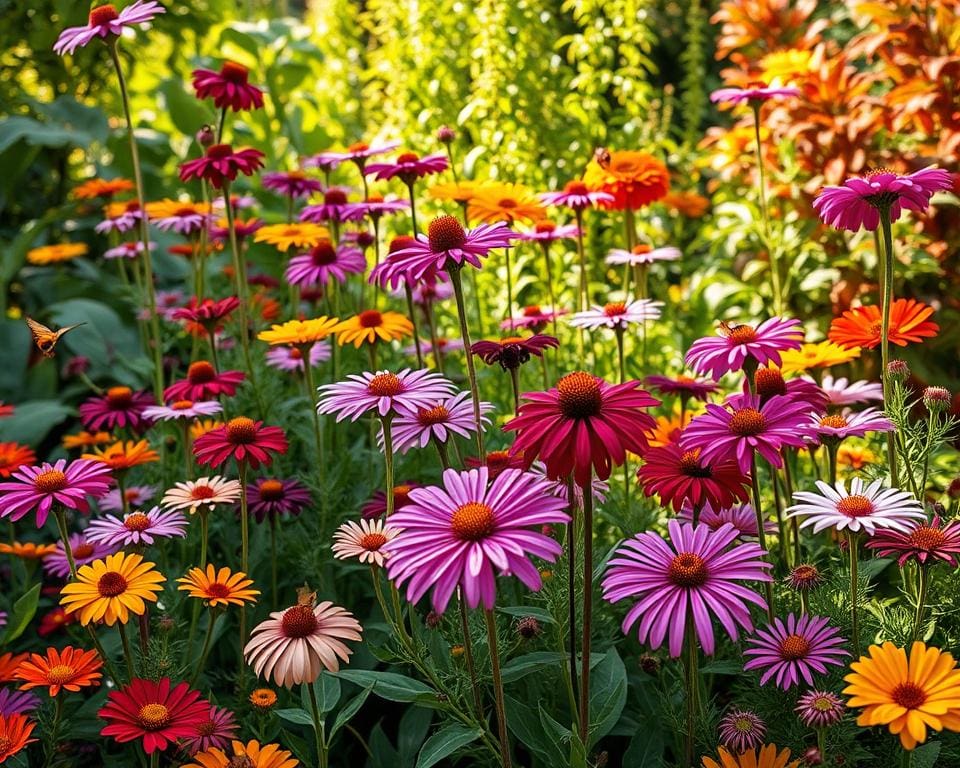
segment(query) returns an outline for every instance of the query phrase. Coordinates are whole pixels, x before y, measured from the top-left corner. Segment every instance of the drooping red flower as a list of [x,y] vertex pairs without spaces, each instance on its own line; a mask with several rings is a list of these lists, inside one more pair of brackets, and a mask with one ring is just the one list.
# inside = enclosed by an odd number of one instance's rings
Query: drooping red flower
[[164,400],[169,401],[187,400],[198,401],[214,400],[223,395],[231,398],[245,378],[245,374],[240,371],[222,371],[218,373],[210,362],[203,360],[199,360],[190,364],[187,373],[187,378],[173,383],[164,391]]
[[735,460],[729,458],[707,462],[702,459],[700,448],[684,451],[677,442],[648,449],[643,455],[644,464],[637,470],[637,478],[646,496],[659,495],[662,506],[671,505],[675,512],[679,512],[686,501],[696,509],[708,504],[715,509],[727,508],[738,502],[747,502],[749,495],[748,486],[749,480],[739,469]]
[[261,151],[250,148],[235,150],[228,144],[217,144],[208,148],[203,157],[187,161],[181,164],[179,174],[181,181],[188,181],[192,179],[204,179],[218,189],[231,182],[241,173],[248,176],[252,175],[264,165],[264,155]]
[[80,418],[85,428],[91,431],[120,429],[128,427],[136,431],[141,431],[150,425],[142,416],[144,410],[155,403],[153,396],[147,392],[135,391],[125,386],[110,387],[103,395],[91,397],[79,406]]
[[272,463],[273,453],[285,454],[288,444],[284,431],[278,426],[264,426],[262,421],[255,421],[247,417],[240,416],[232,419],[225,425],[210,431],[196,439],[193,449],[198,463],[210,465],[215,468],[222,466],[228,459],[233,458],[240,464],[247,464],[256,470],[261,464],[268,465]]
[[192,81],[198,99],[212,98],[217,109],[231,109],[236,112],[262,108],[264,103],[262,90],[248,83],[249,70],[242,65],[232,61],[225,61],[218,72],[204,69],[193,70]]

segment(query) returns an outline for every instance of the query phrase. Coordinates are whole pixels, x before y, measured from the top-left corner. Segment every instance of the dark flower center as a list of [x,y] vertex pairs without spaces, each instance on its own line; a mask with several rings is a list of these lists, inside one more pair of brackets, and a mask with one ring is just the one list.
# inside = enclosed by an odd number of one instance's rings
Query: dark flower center
[[757,396],[758,395],[763,402],[776,395],[785,395],[787,391],[785,381],[780,371],[774,368],[761,368],[756,371],[754,378]]
[[841,429],[849,426],[847,421],[842,415],[829,415],[820,419],[819,424],[823,427]]
[[255,422],[251,419],[247,417],[236,417],[228,422],[226,426],[226,436],[229,443],[236,444],[250,444],[255,442],[257,433]]
[[946,537],[940,529],[924,525],[918,527],[910,533],[909,538],[910,542],[915,548],[926,551],[932,551],[942,546],[946,542]]
[[403,390],[403,385],[399,378],[393,373],[386,373],[375,375],[368,385],[368,392],[375,397],[393,397],[400,394]]
[[782,659],[790,661],[794,661],[806,657],[810,650],[810,643],[803,635],[791,634],[784,638],[780,643],[779,652]]
[[854,518],[865,516],[871,514],[874,510],[874,506],[871,500],[865,496],[861,495],[851,495],[840,500],[837,504],[837,511],[846,516]]
[[388,252],[392,254],[397,251],[408,248],[411,246],[416,244],[416,239],[408,235],[398,235],[391,240],[388,247]]
[[545,233],[552,232],[556,229],[556,225],[554,222],[547,220],[541,220],[536,222],[534,226],[536,232],[541,233]]
[[296,605],[285,611],[281,620],[281,627],[285,636],[292,638],[303,638],[313,634],[319,625],[313,610],[309,605]]
[[231,588],[225,584],[218,582],[213,582],[208,585],[206,589],[207,593],[213,597],[218,598],[225,598],[231,595]]
[[766,425],[766,420],[761,412],[752,408],[745,408],[734,413],[729,424],[729,428],[732,433],[741,437],[754,436],[762,433]]
[[254,761],[249,756],[243,755],[238,755],[231,757],[225,768],[256,768]]
[[112,387],[107,390],[107,398],[110,408],[115,409],[123,409],[131,405],[133,397],[133,393],[130,387],[119,386],[117,387]]
[[375,328],[383,325],[383,318],[381,313],[376,310],[367,310],[360,313],[357,317],[360,326],[364,328]]
[[706,563],[702,557],[695,553],[679,553],[672,560],[668,568],[667,578],[674,584],[683,587],[699,587],[707,581],[708,573]]
[[519,203],[515,199],[511,198],[502,198],[497,202],[498,207],[506,209],[514,209],[518,207]]
[[603,311],[606,316],[611,317],[619,316],[625,314],[626,310],[626,302],[612,302],[604,305]]
[[191,498],[194,500],[199,500],[208,499],[213,497],[217,494],[211,486],[203,484],[205,485],[198,485],[193,488],[191,492]]
[[296,360],[302,360],[303,355],[299,348],[293,347],[288,350],[289,358]]
[[89,26],[95,27],[104,25],[119,18],[119,14],[116,9],[112,4],[107,4],[91,9],[89,13]]
[[449,420],[450,414],[449,410],[442,404],[439,404],[429,409],[419,409],[417,416],[417,420],[420,425],[425,427],[446,422]]
[[150,518],[145,514],[141,512],[135,512],[124,519],[124,527],[128,530],[134,532],[141,532],[149,528],[151,524]]
[[266,501],[278,501],[283,499],[285,495],[283,483],[276,479],[266,479],[261,482],[259,488],[259,492],[262,499]]
[[72,553],[75,560],[84,559],[89,558],[94,552],[94,546],[89,543],[84,543],[71,548]]
[[215,380],[216,376],[216,372],[212,364],[202,360],[191,363],[188,369],[187,376],[189,383],[193,385],[209,383]]
[[200,723],[196,726],[196,734],[202,737],[208,737],[213,735],[216,731],[216,723],[212,720],[207,720]]
[[324,204],[338,206],[346,204],[347,198],[346,193],[339,189],[329,189],[324,194]]
[[679,465],[680,472],[685,476],[697,478],[708,478],[712,477],[712,471],[709,466],[701,465],[700,458],[701,449],[697,448],[693,450],[685,452],[681,455]]
[[325,266],[336,262],[337,258],[336,250],[329,239],[323,238],[311,249],[311,258],[314,265],[319,266]]
[[387,537],[380,533],[367,533],[362,536],[359,541],[359,546],[368,551],[378,551],[387,541]]
[[217,144],[210,147],[206,150],[206,157],[213,159],[223,159],[233,155],[233,150],[231,145],[227,144]]
[[142,727],[148,731],[156,731],[161,729],[168,725],[170,721],[170,714],[168,709],[165,705],[158,703],[150,703],[141,707],[138,713],[138,719]]
[[470,502],[457,508],[451,518],[451,528],[453,532],[459,539],[467,541],[479,541],[491,535],[495,528],[495,521],[493,509],[488,505],[481,502]]
[[98,592],[101,597],[109,598],[114,597],[124,593],[128,585],[127,581],[120,573],[113,571],[108,571],[101,576],[97,585]]
[[54,493],[64,490],[68,484],[66,475],[62,471],[56,470],[48,470],[37,475],[34,480],[34,484],[35,488],[38,492],[47,494]]
[[417,162],[420,158],[416,153],[410,152],[406,152],[399,155],[396,159],[396,164],[404,164],[413,163]]
[[730,339],[733,344],[744,344],[756,341],[757,337],[756,332],[751,326],[743,324],[742,325],[722,327],[721,331],[723,335]]
[[181,218],[197,215],[197,210],[191,206],[183,206],[174,211],[173,216]]
[[238,63],[231,61],[225,61],[222,66],[220,72],[221,77],[231,83],[238,85],[243,85],[247,84],[249,71],[246,67]]
[[563,376],[557,383],[557,389],[559,394],[558,403],[561,411],[566,418],[577,419],[588,418],[600,414],[603,401],[599,379],[589,373],[578,371]]
[[589,190],[585,183],[581,181],[570,181],[564,186],[564,191],[569,194],[584,195],[588,194]]
[[432,220],[428,228],[428,238],[431,251],[439,253],[460,248],[466,243],[466,233],[463,227],[455,217],[448,215],[444,215]]
[[914,683],[908,681],[898,684],[891,693],[891,697],[895,703],[909,710],[915,709],[921,706],[927,700],[927,695],[921,687]]

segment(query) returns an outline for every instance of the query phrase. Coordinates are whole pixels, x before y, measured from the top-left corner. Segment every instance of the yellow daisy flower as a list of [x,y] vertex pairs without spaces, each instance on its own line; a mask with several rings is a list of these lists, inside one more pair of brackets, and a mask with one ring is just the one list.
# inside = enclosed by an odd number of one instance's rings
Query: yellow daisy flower
[[39,247],[29,250],[26,257],[30,264],[39,266],[65,262],[84,255],[88,253],[88,246],[83,243],[62,243]]
[[140,616],[146,611],[146,601],[156,602],[165,577],[155,570],[155,563],[144,561],[142,555],[119,552],[79,568],[76,579],[61,589],[61,604],[67,612],[77,615],[82,625],[103,621],[110,627],[118,622],[126,624],[131,613]]
[[67,450],[79,448],[88,448],[108,444],[114,442],[114,438],[109,432],[103,431],[99,431],[94,433],[83,431],[74,434],[66,435],[62,438],[62,446]]
[[485,223],[504,222],[511,224],[518,221],[528,223],[546,218],[545,208],[532,190],[520,184],[495,183],[484,186],[478,186],[469,201],[468,214],[471,221],[480,221]]
[[168,198],[158,201],[144,203],[145,210],[149,220],[154,220],[190,216],[203,216],[211,214],[211,204],[201,202],[174,200]]
[[270,244],[283,253],[293,247],[300,249],[312,248],[322,240],[329,238],[329,232],[325,227],[309,222],[298,222],[300,223],[280,224],[261,227],[254,235],[254,241],[258,243],[263,242]]
[[133,182],[127,179],[121,178],[116,178],[111,180],[91,179],[82,183],[73,189],[72,196],[76,199],[92,199],[98,197],[109,197],[121,192],[131,191],[135,188]]
[[364,343],[371,344],[380,341],[393,341],[412,334],[413,326],[411,322],[406,316],[392,311],[380,312],[376,310],[366,310],[352,317],[340,322],[333,330],[337,335],[337,343],[341,346],[352,342],[357,349]]
[[817,343],[804,343],[799,350],[788,350],[781,352],[781,370],[784,375],[796,373],[801,373],[814,368],[823,368],[848,362],[859,357],[861,351],[859,347],[854,347],[846,349],[830,341],[824,341]]
[[261,331],[257,338],[272,345],[309,345],[324,339],[337,330],[339,319],[325,316],[307,320],[291,320],[281,324],[272,325],[269,330]]
[[837,461],[838,467],[849,471],[856,472],[861,470],[868,466],[879,463],[881,461],[880,457],[867,446],[851,444],[845,441],[837,450]]
[[460,203],[465,203],[471,200],[478,188],[478,183],[468,180],[463,181],[437,184],[428,189],[428,194],[432,199],[444,201],[448,201]]

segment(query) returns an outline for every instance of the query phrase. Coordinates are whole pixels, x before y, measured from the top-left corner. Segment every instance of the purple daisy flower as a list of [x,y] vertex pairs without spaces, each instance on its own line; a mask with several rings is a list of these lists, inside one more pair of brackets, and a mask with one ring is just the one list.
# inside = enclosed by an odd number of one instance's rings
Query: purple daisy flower
[[368,158],[373,156],[391,151],[400,146],[400,141],[392,141],[377,145],[370,145],[364,142],[358,142],[351,145],[344,151],[336,152],[332,151],[322,152],[309,159],[304,165],[311,164],[315,167],[323,167],[327,164],[332,163],[338,164],[347,161],[353,162],[363,169]]
[[366,217],[374,221],[378,220],[384,215],[406,211],[410,205],[408,201],[395,198],[384,198],[378,195],[369,195],[365,201],[347,204],[351,221]]
[[42,528],[54,504],[83,513],[89,510],[87,496],[99,497],[108,490],[111,479],[110,467],[103,462],[79,459],[68,462],[61,458],[54,463],[44,462],[37,466],[24,466],[13,472],[8,481],[0,484],[0,517],[16,522],[32,511],[36,511],[36,526]]
[[739,755],[751,750],[762,744],[767,729],[765,723],[754,713],[748,710],[732,709],[719,722],[718,726],[720,741],[723,746],[733,749],[735,753]]
[[[106,234],[112,232],[124,233],[134,229],[144,217],[144,212],[137,207],[131,207],[124,210],[116,216],[110,216],[96,225],[94,230],[99,234]],[[131,205],[136,206],[136,202]]]
[[39,707],[40,703],[39,697],[32,692],[20,691],[4,688],[0,688],[0,716],[6,717],[16,714],[22,714],[34,711]]
[[[703,524],[714,530],[726,524],[733,525],[737,530],[738,538],[757,538],[757,518],[753,506],[748,503],[736,505],[715,510],[712,503],[708,500],[703,503],[698,516],[698,524]],[[690,502],[685,500],[676,519],[682,522],[693,524],[693,507]],[[778,529],[776,523],[767,520],[764,524],[764,530],[766,534],[775,534]]]
[[675,394],[685,398],[692,398],[706,402],[709,395],[719,391],[719,386],[714,380],[703,378],[696,378],[680,375],[673,377],[658,375],[646,376],[644,380],[647,387],[664,395]]
[[[127,242],[115,247],[106,250],[102,256],[106,259],[115,259],[120,258],[133,259],[144,253],[144,245],[142,241],[135,242]],[[153,242],[149,242],[149,247],[151,252],[156,249],[157,244]]]
[[213,748],[226,749],[234,738],[239,727],[232,712],[226,709],[211,705],[209,715],[206,719],[198,719],[191,724],[195,733],[180,740],[180,745],[186,754],[191,756],[199,752]]
[[315,222],[340,222],[362,220],[363,214],[356,211],[348,201],[347,191],[341,188],[331,187],[324,192],[322,203],[311,205],[304,208],[299,217],[300,221]]
[[322,185],[319,180],[308,177],[301,171],[291,171],[289,172],[269,172],[261,174],[261,183],[264,188],[293,199],[309,197],[311,194],[322,191]]
[[863,531],[872,536],[879,529],[890,529],[910,533],[912,520],[927,520],[922,505],[911,493],[894,488],[881,489],[882,481],[878,479],[867,486],[861,478],[853,478],[849,492],[842,480],[833,487],[822,481],[815,482],[820,493],[802,491],[794,493],[793,497],[798,503],[787,508],[788,517],[804,516],[800,528],[812,526],[815,534],[829,527],[840,531],[847,529],[853,533]]
[[154,219],[150,222],[163,232],[173,231],[184,236],[189,236],[196,233],[205,228],[211,227],[214,220],[209,214],[198,212],[196,208],[187,205],[174,215]]
[[325,285],[331,278],[342,284],[346,281],[349,274],[362,274],[366,268],[366,259],[361,249],[350,246],[334,246],[330,240],[324,238],[307,253],[298,255],[290,259],[284,274],[285,280],[291,285]]
[[908,532],[889,530],[881,530],[866,543],[867,548],[877,550],[877,554],[882,557],[896,556],[899,567],[904,566],[909,560],[914,559],[922,566],[935,563],[939,559],[956,568],[958,564],[957,557],[960,553],[960,520],[955,519],[943,524],[939,515],[935,515],[932,521],[910,521]]
[[58,55],[71,54],[79,47],[84,47],[97,38],[105,39],[120,36],[125,28],[149,22],[157,15],[165,13],[165,9],[159,3],[152,0],[138,0],[118,13],[113,5],[107,4],[91,9],[87,25],[68,28],[62,31],[53,47]]
[[578,227],[574,224],[558,225],[551,221],[543,220],[535,223],[533,230],[517,233],[517,239],[524,241],[528,241],[539,242],[545,245],[551,242],[562,239],[572,239],[577,237],[579,233]]
[[803,724],[811,728],[820,729],[832,726],[840,722],[846,710],[846,705],[840,697],[830,692],[815,690],[810,690],[800,697],[794,710]]
[[640,598],[625,616],[621,629],[626,635],[639,618],[638,639],[657,650],[669,635],[669,653],[675,658],[681,655],[688,620],[692,617],[696,635],[705,654],[712,655],[716,645],[712,617],[716,616],[733,641],[738,638],[738,626],[749,632],[753,629],[748,603],[766,609],[766,602],[759,594],[739,583],[746,581],[773,581],[767,571],[773,566],[763,560],[763,551],[756,542],[734,544],[739,531],[732,525],[726,524],[714,531],[705,525],[692,526],[671,519],[668,523],[669,543],[652,531],[643,532],[624,542],[615,552],[602,583],[604,599],[612,603],[628,597]]
[[87,540],[94,543],[102,543],[116,547],[153,545],[156,538],[171,538],[176,537],[185,538],[188,522],[185,516],[175,511],[162,511],[159,507],[155,506],[147,512],[137,511],[127,515],[122,519],[112,515],[92,520],[85,532]]
[[213,415],[219,413],[223,410],[222,405],[216,400],[206,401],[178,400],[163,406],[151,406],[145,409],[142,414],[144,418],[154,421],[188,420]]
[[[71,550],[77,568],[115,553],[119,548],[101,542],[95,543],[88,540],[84,533],[72,533],[69,538]],[[63,543],[62,541],[56,541],[56,551],[43,558],[43,569],[49,575],[60,578],[67,578],[70,574],[70,569]]]
[[881,382],[871,382],[864,380],[849,382],[847,378],[842,377],[834,379],[831,375],[825,374],[819,386],[827,396],[829,404],[837,406],[850,405],[883,400],[883,391]]
[[466,262],[477,268],[481,266],[481,258],[486,256],[492,248],[508,247],[517,236],[505,223],[483,224],[467,231],[455,217],[447,215],[436,218],[430,223],[427,234],[420,233],[413,244],[395,251],[371,272],[369,281],[383,286],[389,283],[395,289],[402,279],[417,280],[430,271],[460,267]]
[[[303,353],[296,347],[280,345],[271,347],[265,354],[265,362],[270,366],[288,372],[297,371],[301,373],[304,369]],[[329,346],[324,344],[313,344],[310,349],[309,356],[311,367],[315,367],[331,358],[331,350]]]
[[149,485],[128,486],[121,495],[120,488],[113,488],[97,499],[97,505],[102,512],[117,513],[122,512],[124,508],[124,502],[122,495],[126,495],[127,508],[142,508],[157,493],[157,487]]
[[80,405],[78,410],[84,427],[91,431],[106,430],[111,431],[127,427],[139,432],[150,425],[143,416],[143,411],[155,403],[153,396],[145,391],[134,391],[125,385],[108,388],[103,395],[93,396]]
[[253,515],[259,524],[268,518],[272,520],[285,515],[292,516],[299,515],[303,508],[310,503],[311,499],[308,489],[296,479],[260,478],[247,485],[248,505],[248,514]]
[[895,430],[895,426],[883,414],[875,408],[869,408],[859,412],[852,412],[847,409],[841,414],[821,415],[817,414],[811,415],[810,427],[811,437],[816,438],[816,442],[839,441],[849,437],[863,437],[869,432],[886,432]]
[[368,411],[375,410],[378,416],[383,417],[392,412],[415,411],[420,408],[430,408],[437,402],[453,394],[455,390],[453,384],[439,374],[424,369],[413,371],[405,368],[396,374],[388,371],[366,372],[359,375],[348,375],[347,380],[318,387],[319,401],[317,409],[320,414],[337,414],[336,422],[349,418],[354,422]]
[[786,87],[772,87],[759,85],[746,88],[737,88],[733,87],[717,89],[710,94],[710,101],[714,103],[732,103],[737,104],[745,102],[761,102],[774,99],[797,96],[800,94],[800,89],[792,86]]
[[680,443],[684,450],[701,449],[700,459],[707,462],[729,458],[735,458],[742,473],[750,473],[755,451],[777,468],[782,466],[781,447],[801,447],[805,445],[806,427],[811,409],[807,403],[777,395],[761,405],[757,396],[738,396],[729,399],[725,406],[706,404],[706,412],[694,418],[684,430]]
[[560,207],[567,207],[577,211],[581,211],[587,208],[593,207],[601,203],[612,203],[615,199],[613,195],[605,192],[592,190],[581,180],[575,180],[567,183],[562,191],[557,191],[542,193],[538,196],[545,204]]
[[446,155],[442,153],[432,154],[421,158],[415,153],[409,152],[399,154],[393,163],[375,163],[365,166],[365,174],[375,174],[376,180],[387,180],[397,177],[410,186],[414,180],[422,177],[443,172],[448,166],[448,160]]
[[781,362],[780,352],[800,348],[804,337],[800,320],[775,317],[763,322],[755,328],[747,324],[733,325],[722,322],[716,336],[700,338],[693,343],[685,358],[685,363],[697,372],[719,380],[725,373],[742,369],[747,359],[751,358],[761,365],[770,362],[778,366]]
[[[476,432],[471,396],[469,392],[460,392],[452,397],[436,402],[431,407],[419,407],[416,411],[402,412],[390,423],[394,449],[404,454],[412,447],[425,448],[433,439],[442,444],[447,442],[455,434],[467,439]],[[484,416],[495,408],[489,402],[480,402],[480,409],[483,422],[489,425],[489,419]],[[383,432],[381,428],[378,440],[382,450],[383,442]]]
[[760,680],[761,687],[772,679],[781,690],[788,690],[802,680],[809,686],[813,685],[814,673],[827,674],[827,665],[840,666],[845,664],[844,658],[851,655],[841,647],[845,642],[837,628],[829,625],[829,619],[805,614],[797,618],[791,612],[785,621],[778,617],[770,624],[756,632],[755,636],[748,638],[747,642],[751,647],[744,651],[745,656],[752,657],[743,665],[746,671],[763,670]]
[[391,517],[390,524],[401,529],[401,533],[383,547],[388,556],[388,576],[399,587],[407,583],[407,599],[414,604],[432,587],[432,606],[438,614],[445,610],[455,589],[459,586],[469,607],[474,608],[481,604],[492,611],[496,600],[495,574],[516,576],[528,589],[538,592],[542,585],[540,573],[528,558],[533,555],[552,563],[563,549],[554,539],[532,530],[531,526],[569,522],[562,499],[552,493],[550,482],[516,469],[506,470],[488,485],[488,470],[484,467],[470,471],[445,470],[442,487],[417,488],[410,491],[410,503]]

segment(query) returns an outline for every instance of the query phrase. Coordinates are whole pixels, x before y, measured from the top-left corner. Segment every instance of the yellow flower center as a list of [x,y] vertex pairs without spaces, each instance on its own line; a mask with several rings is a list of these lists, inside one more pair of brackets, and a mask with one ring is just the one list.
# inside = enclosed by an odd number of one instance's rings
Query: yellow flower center
[[829,415],[820,419],[820,426],[839,429],[847,427],[849,422],[841,415]]
[[150,703],[141,707],[138,713],[138,719],[141,725],[145,730],[152,731],[160,730],[169,724],[170,720],[170,714],[168,709],[165,705],[158,703]]
[[765,417],[758,410],[751,408],[745,408],[734,413],[729,424],[729,428],[732,433],[744,437],[757,435],[763,432],[765,425]]
[[67,477],[62,471],[56,470],[48,470],[37,475],[34,480],[34,484],[35,488],[38,492],[47,494],[62,491],[67,487]]
[[755,330],[750,325],[739,325],[732,327],[727,327],[722,329],[722,333],[735,344],[744,344],[756,341],[757,337]]
[[64,664],[60,664],[49,668],[46,674],[46,679],[49,684],[54,685],[61,685],[71,680],[77,672],[72,666]]
[[451,518],[451,529],[458,538],[465,541],[479,541],[491,535],[495,528],[495,521],[493,509],[488,505],[481,502],[468,502],[455,510]]
[[871,514],[874,510],[874,506],[871,500],[865,496],[861,495],[851,495],[840,500],[837,504],[837,511],[846,516],[855,518]]
[[173,410],[187,410],[193,407],[194,403],[190,400],[180,400],[172,403],[169,407]]

